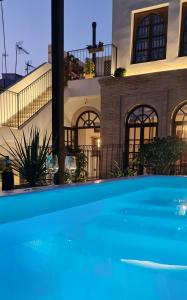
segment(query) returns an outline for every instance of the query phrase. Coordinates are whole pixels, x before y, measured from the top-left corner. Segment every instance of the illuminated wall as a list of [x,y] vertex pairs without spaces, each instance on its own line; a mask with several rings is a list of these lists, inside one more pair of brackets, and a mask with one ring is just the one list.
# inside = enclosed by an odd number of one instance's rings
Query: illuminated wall
[[[118,48],[118,67],[125,67],[127,70],[127,75],[132,75],[146,73],[169,70],[173,70],[178,69],[187,68],[187,57],[179,57],[179,50],[182,8],[182,3],[186,1],[178,0],[171,0],[167,1],[163,0],[113,0],[113,42]],[[150,62],[137,64],[131,64],[133,38],[134,18],[134,14],[154,9],[160,8],[168,5],[168,23],[167,44],[167,48],[166,59],[154,62]]]

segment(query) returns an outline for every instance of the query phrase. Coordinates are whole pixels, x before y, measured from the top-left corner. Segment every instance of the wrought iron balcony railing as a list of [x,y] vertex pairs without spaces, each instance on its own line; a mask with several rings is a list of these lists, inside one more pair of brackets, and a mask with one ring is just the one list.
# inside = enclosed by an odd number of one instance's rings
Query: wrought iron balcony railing
[[[52,99],[52,93],[51,70],[49,70],[18,93],[7,90],[0,94],[0,126],[3,126],[15,128],[20,128]],[[117,48],[113,45],[103,45],[99,48],[89,48],[67,52],[67,55],[65,59],[65,84],[67,85],[68,80],[72,80],[105,76],[113,75],[117,64]]]
[[108,76],[113,75],[117,65],[117,48],[112,44],[108,44],[98,48],[90,47],[83,49],[75,50],[67,52],[65,72],[66,76],[67,76],[66,81],[71,80],[90,78],[97,77]]

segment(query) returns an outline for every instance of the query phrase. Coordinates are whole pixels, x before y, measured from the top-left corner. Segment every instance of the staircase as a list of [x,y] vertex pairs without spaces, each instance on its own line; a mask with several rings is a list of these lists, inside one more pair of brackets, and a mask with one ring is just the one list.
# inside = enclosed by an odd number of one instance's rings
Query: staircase
[[18,93],[13,92],[8,90],[1,94],[0,95],[0,126],[12,127],[18,129],[24,126],[25,123],[29,121],[32,117],[44,107],[52,100],[52,95],[51,74],[51,70],[49,70],[25,88]]
[[30,103],[20,110],[1,125],[8,127],[16,128],[21,127],[46,105],[51,101],[52,97],[52,89],[53,88],[49,87],[45,91]]

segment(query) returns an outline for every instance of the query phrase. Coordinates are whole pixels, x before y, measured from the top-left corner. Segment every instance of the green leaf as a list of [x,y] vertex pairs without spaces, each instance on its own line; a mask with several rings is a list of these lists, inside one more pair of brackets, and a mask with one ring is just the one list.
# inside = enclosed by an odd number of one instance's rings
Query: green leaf
[[[34,186],[41,183],[46,173],[46,163],[51,135],[47,139],[47,131],[44,135],[43,139],[40,145],[40,132],[38,128],[34,128],[32,127],[28,135],[23,131],[22,136],[20,140],[16,137],[13,131],[11,130],[12,136],[13,134],[14,142],[15,146],[13,147],[8,144],[4,138],[5,146],[0,146],[4,151],[8,153],[12,160],[12,168],[20,174],[30,185],[30,186]],[[4,155],[0,153],[1,156],[5,156]],[[26,136],[28,136],[27,140]]]

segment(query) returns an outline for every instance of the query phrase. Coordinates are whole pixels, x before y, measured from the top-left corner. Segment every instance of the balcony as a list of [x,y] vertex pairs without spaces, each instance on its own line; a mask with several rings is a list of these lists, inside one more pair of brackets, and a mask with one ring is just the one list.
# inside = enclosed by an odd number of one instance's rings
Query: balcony
[[88,79],[98,77],[108,76],[113,75],[115,70],[117,66],[117,48],[111,44],[103,45],[99,47],[88,47],[84,49],[75,50],[67,52],[67,55],[65,61],[65,74],[66,82],[69,80],[75,80]]

